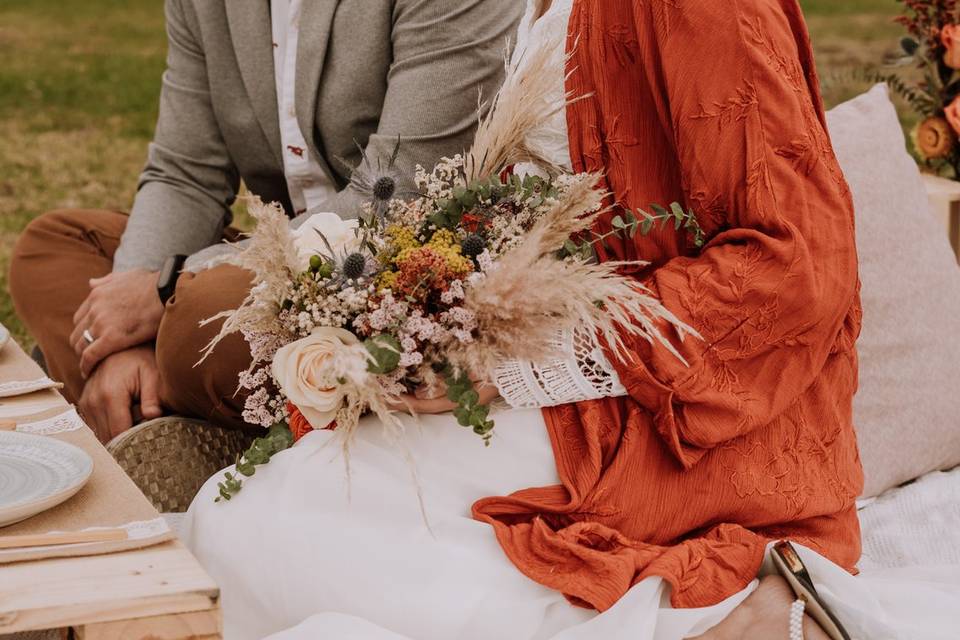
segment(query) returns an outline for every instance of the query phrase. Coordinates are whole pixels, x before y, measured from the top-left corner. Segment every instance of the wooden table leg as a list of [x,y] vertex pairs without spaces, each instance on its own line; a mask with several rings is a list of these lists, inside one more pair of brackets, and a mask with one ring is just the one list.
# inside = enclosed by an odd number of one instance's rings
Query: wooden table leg
[[222,612],[218,609],[174,615],[166,615],[84,625],[75,629],[77,640],[222,640]]
[[950,242],[960,263],[960,202],[953,200],[950,204],[950,213],[949,226]]

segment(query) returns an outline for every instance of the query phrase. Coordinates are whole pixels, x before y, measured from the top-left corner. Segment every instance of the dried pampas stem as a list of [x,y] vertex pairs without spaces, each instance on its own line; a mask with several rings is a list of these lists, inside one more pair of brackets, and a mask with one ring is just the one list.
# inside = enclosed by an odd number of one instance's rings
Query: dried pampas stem
[[562,40],[524,52],[515,61],[506,63],[506,74],[504,83],[494,99],[489,112],[479,122],[473,145],[464,160],[467,181],[486,179],[513,165],[520,163],[533,163],[555,176],[562,171],[549,158],[527,145],[525,133],[534,131],[569,104],[579,99],[568,94],[558,103],[544,97],[550,96],[559,76],[563,77],[564,69],[569,58],[559,50],[565,45]]
[[415,490],[421,515],[427,530],[434,535],[428,516],[424,500],[422,487],[414,458],[405,441],[406,427],[391,406],[401,403],[400,397],[383,393],[382,389],[373,378],[369,378],[368,384],[352,385],[345,399],[345,404],[337,414],[337,438],[329,441],[339,440],[344,461],[349,501],[351,486],[351,448],[359,426],[359,422],[363,414],[368,411],[377,417],[380,422],[387,441],[393,444],[401,452],[407,464]]
[[220,313],[201,322],[200,327],[224,318],[222,328],[204,349],[199,364],[203,362],[223,339],[232,334],[245,331],[278,335],[285,333],[278,319],[278,312],[289,282],[299,270],[297,263],[298,253],[289,225],[289,219],[279,203],[264,204],[257,196],[247,196],[248,212],[257,221],[256,232],[252,234],[245,247],[226,261],[251,272],[253,287],[238,309]]
[[539,361],[552,355],[554,338],[558,330],[583,331],[598,335],[623,358],[628,354],[623,336],[636,336],[662,345],[682,361],[682,356],[658,328],[658,322],[664,321],[675,327],[680,337],[698,334],[668,310],[638,281],[617,273],[623,262],[594,263],[574,258],[558,259],[557,250],[567,238],[588,228],[595,219],[603,194],[595,190],[596,176],[583,176],[582,180],[571,188],[567,195],[542,217],[524,237],[522,243],[499,260],[495,270],[469,288],[464,304],[477,318],[479,339],[471,343],[450,345],[450,360],[456,367],[477,372],[491,372],[503,358]]

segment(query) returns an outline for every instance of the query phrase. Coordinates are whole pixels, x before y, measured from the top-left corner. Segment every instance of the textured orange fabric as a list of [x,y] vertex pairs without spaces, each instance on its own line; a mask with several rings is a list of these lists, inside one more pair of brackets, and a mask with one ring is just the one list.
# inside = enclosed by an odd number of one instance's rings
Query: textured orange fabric
[[[703,340],[675,341],[690,366],[640,340],[631,344],[631,357],[616,366],[630,397],[568,405],[544,411],[562,485],[521,491],[509,497],[483,499],[474,505],[474,517],[492,524],[508,557],[530,578],[566,594],[574,602],[605,611],[637,581],[656,574],[670,582],[674,607],[697,607],[716,603],[745,587],[756,575],[768,540],[792,538],[852,571],[861,551],[855,500],[863,485],[850,408],[857,383],[856,339],[861,325],[851,197],[830,145],[807,33],[796,0],[579,0],[570,22],[570,89],[574,95],[594,94],[567,109],[574,168],[602,172],[618,202],[630,208],[679,200],[693,208],[711,240],[701,252],[673,229],[614,244],[606,259],[651,259],[651,266],[636,273],[667,306],[702,334]],[[598,226],[609,230],[610,213]]]

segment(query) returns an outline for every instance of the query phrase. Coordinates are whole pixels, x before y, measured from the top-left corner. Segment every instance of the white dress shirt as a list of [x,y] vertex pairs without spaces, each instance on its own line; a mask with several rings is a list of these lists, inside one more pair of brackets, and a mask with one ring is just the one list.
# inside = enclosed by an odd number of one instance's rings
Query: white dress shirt
[[271,17],[278,110],[284,172],[291,201],[296,214],[303,213],[336,192],[336,187],[313,155],[297,120],[295,96],[296,61],[302,0],[271,0]]

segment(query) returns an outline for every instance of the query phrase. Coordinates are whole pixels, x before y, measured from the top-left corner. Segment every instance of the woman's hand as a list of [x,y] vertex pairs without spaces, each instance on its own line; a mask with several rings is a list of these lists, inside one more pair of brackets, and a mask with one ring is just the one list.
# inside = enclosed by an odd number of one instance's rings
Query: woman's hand
[[[392,409],[416,415],[433,415],[451,412],[458,406],[446,397],[446,386],[442,381],[435,385],[418,387],[414,394],[405,394],[400,396],[399,401],[391,406]],[[492,385],[475,383],[475,389],[479,396],[479,404],[486,405],[496,399],[499,395],[498,389]]]

